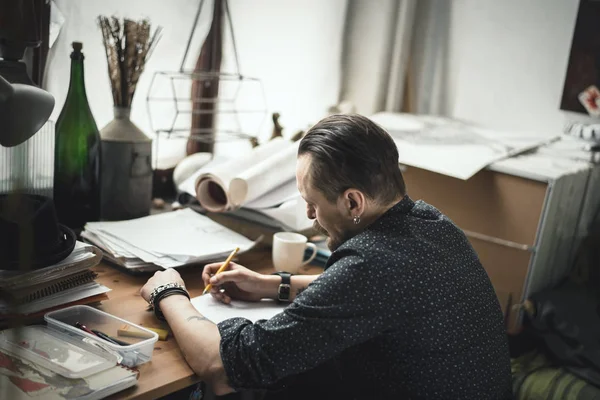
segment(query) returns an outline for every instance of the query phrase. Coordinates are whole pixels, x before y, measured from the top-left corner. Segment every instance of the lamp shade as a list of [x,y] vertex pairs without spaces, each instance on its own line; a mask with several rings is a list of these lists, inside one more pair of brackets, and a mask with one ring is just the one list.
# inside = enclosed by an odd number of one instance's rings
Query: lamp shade
[[54,97],[49,93],[37,87],[29,85],[16,83],[12,84],[0,75],[0,145],[7,147],[12,147],[23,143],[39,131],[49,118],[53,110],[55,102]]

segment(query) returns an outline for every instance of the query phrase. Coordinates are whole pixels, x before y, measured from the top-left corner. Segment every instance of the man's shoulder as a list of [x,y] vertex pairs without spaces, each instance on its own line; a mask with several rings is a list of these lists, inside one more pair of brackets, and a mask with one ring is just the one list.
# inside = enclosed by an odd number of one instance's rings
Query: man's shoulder
[[390,238],[388,235],[371,234],[371,235],[360,234],[343,243],[339,248],[332,252],[328,264],[331,265],[336,264],[339,266],[351,266],[360,267],[365,266],[372,270],[372,269],[392,264],[399,266],[409,261],[409,257],[402,249],[415,239],[407,237]]
[[411,216],[424,219],[430,219],[434,220],[441,219],[448,219],[441,211],[431,204],[428,203],[423,200],[419,199],[414,202],[414,206],[409,214]]

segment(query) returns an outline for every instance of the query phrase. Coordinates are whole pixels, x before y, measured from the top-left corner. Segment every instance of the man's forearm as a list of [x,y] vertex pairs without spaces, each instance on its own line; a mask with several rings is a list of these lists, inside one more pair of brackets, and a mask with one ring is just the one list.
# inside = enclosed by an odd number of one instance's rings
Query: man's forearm
[[170,296],[160,301],[160,308],[166,319],[188,364],[201,379],[210,383],[216,394],[222,395],[233,391],[228,385],[226,376],[220,354],[220,334],[216,325],[208,320],[197,311],[185,296]]

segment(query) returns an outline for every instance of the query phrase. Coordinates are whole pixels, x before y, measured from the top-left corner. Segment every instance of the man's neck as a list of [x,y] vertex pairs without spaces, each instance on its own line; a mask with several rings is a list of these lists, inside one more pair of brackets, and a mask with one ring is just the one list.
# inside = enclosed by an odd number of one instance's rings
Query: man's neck
[[402,195],[391,202],[387,204],[383,205],[379,205],[375,203],[371,203],[369,209],[361,218],[361,226],[365,227],[370,225],[377,220],[382,216],[390,209],[403,199],[405,195]]

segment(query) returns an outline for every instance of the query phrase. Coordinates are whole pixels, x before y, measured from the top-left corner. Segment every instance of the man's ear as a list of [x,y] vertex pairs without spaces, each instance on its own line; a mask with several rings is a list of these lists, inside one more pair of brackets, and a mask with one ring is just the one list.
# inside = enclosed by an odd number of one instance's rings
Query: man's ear
[[340,198],[340,202],[339,206],[341,209],[343,215],[347,215],[349,219],[352,218],[363,215],[366,207],[366,198],[364,194],[360,191],[356,189],[350,188],[345,191]]

